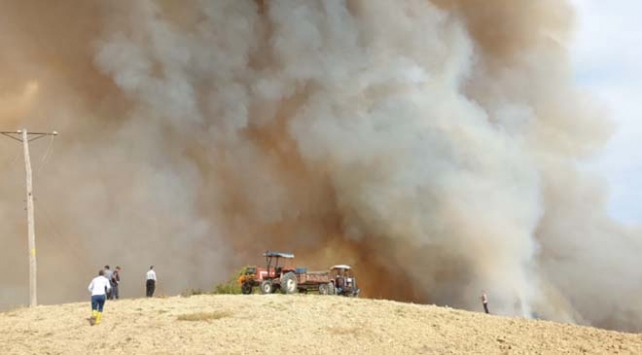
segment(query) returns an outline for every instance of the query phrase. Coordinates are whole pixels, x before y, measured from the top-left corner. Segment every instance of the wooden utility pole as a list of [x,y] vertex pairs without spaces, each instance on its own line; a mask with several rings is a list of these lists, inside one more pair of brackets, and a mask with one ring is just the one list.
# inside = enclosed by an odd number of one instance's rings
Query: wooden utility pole
[[30,307],[35,307],[37,304],[37,269],[36,256],[35,233],[34,205],[32,179],[32,171],[29,148],[29,142],[45,136],[55,136],[59,133],[55,131],[50,133],[30,133],[25,129],[14,132],[0,132],[2,134],[8,137],[22,142],[23,144],[26,179],[27,217],[28,237],[29,259],[29,273],[30,303]]

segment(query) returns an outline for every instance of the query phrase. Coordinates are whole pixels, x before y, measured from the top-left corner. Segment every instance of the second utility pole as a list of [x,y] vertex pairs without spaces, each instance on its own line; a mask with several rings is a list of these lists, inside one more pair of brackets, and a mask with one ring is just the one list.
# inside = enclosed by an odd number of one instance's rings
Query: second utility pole
[[[49,135],[57,136],[57,132],[47,133],[28,133],[26,129],[13,132],[0,132],[2,134],[8,137],[22,142],[23,144],[26,178],[27,215],[28,238],[29,258],[29,271],[30,307],[35,307],[37,304],[37,270],[36,257],[35,234],[34,202],[33,198],[32,171],[29,148],[29,141],[37,139]],[[30,134],[35,137],[29,139]],[[20,134],[19,139],[15,136]]]

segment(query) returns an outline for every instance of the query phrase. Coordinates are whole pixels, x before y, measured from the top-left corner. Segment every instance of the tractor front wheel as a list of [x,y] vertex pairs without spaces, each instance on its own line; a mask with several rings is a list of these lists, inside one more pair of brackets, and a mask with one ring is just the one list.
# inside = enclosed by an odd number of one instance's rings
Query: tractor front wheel
[[253,290],[253,285],[249,282],[244,282],[241,287],[242,294],[251,294]]
[[274,292],[274,286],[271,280],[266,280],[261,283],[260,288],[262,294],[269,294]]
[[328,290],[328,294],[331,295],[336,295],[336,289],[333,283],[329,283],[327,284]]

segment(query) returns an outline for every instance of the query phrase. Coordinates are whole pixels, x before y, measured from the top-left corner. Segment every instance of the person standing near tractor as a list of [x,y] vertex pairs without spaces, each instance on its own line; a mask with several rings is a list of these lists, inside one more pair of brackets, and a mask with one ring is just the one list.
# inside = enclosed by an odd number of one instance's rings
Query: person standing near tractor
[[489,314],[488,305],[488,298],[486,293],[484,292],[486,291],[482,291],[481,299],[485,313],[488,314]]
[[110,282],[105,276],[105,271],[101,269],[98,274],[99,275],[92,280],[88,287],[88,290],[91,294],[91,298],[92,314],[89,320],[91,325],[96,325],[100,324],[102,320],[103,308],[105,303],[106,297],[107,292],[111,289]]
[[109,299],[113,300],[114,299],[119,299],[119,289],[120,277],[120,273],[121,267],[117,266],[114,271],[112,275],[110,280],[111,282],[111,290]]
[[155,271],[153,270],[154,266],[152,265],[149,270],[146,274],[146,297],[153,297],[153,296],[155,289],[156,282],[157,280]]
[[[105,265],[104,270],[104,277],[109,281],[111,281],[113,275],[113,271],[111,270],[109,265]],[[111,288],[107,293],[107,295],[106,293],[107,299],[111,299]]]

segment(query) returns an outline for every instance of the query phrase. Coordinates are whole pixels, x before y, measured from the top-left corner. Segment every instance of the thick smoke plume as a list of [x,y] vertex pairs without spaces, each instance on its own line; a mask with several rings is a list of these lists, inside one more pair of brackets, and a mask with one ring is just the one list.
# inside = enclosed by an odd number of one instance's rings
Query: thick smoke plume
[[[59,130],[50,158],[40,161],[50,145],[45,141],[34,142],[35,186],[40,298],[45,303],[84,299],[87,281],[106,263],[123,267],[123,295],[141,296],[144,271],[155,264],[163,293],[174,294],[189,286],[207,288],[247,262],[261,263],[260,253],[269,249],[295,252],[299,265],[320,269],[335,263],[354,264],[365,295],[480,310],[480,290],[487,290],[494,313],[561,320],[624,330],[642,330],[642,280],[640,231],[618,226],[606,213],[607,192],[601,179],[582,170],[581,163],[601,150],[612,130],[597,104],[574,86],[566,48],[572,40],[572,9],[563,1],[386,0],[302,1],[269,0],[171,1],[57,1],[49,3],[26,1],[0,1],[0,124],[2,129]],[[1,307],[26,303],[28,291],[21,150],[15,142],[3,138],[0,154]]]

